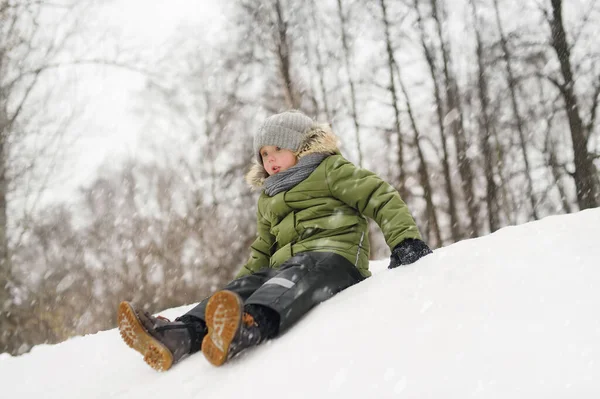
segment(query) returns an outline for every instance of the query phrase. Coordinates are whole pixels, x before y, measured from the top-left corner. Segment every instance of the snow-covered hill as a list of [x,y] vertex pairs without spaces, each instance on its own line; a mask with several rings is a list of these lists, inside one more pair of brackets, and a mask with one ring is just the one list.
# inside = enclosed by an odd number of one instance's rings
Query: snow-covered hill
[[[373,277],[349,289],[316,308],[283,336],[243,355],[221,368],[211,367],[200,354],[188,358],[166,373],[155,372],[143,362],[141,356],[122,343],[116,330],[71,339],[58,345],[40,345],[21,357],[0,356],[1,396],[7,398],[180,398],[259,399],[302,398],[512,398],[600,398],[600,208],[571,215],[550,217],[538,222],[503,229],[492,235],[462,242],[439,250],[411,266],[388,271],[386,261],[372,262]],[[187,310],[190,306],[162,312],[169,318]]]

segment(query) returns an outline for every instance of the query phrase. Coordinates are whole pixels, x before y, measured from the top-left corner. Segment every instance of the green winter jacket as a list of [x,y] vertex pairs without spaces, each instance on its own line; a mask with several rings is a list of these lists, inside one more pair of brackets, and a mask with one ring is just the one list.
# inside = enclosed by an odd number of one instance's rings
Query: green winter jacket
[[[337,139],[325,125],[312,131],[298,157],[315,152],[325,152],[332,153],[313,172],[310,176],[289,190],[270,197],[263,192],[259,197],[257,209],[257,237],[251,246],[251,257],[238,273],[237,278],[255,272],[264,267],[277,268],[289,258],[299,253],[311,251],[320,252],[334,252],[344,257],[357,267],[361,274],[366,277],[371,275],[368,269],[370,252],[368,234],[367,217],[374,219],[381,229],[388,246],[392,249],[406,238],[421,238],[415,222],[406,205],[394,188],[371,172],[355,166],[340,155],[336,145]],[[261,165],[255,164],[246,178],[254,187],[261,187],[267,175]]]

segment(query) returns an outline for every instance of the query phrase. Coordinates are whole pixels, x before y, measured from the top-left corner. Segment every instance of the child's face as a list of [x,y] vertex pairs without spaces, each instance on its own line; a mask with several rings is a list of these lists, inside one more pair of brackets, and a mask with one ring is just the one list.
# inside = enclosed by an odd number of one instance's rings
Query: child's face
[[275,146],[263,146],[260,150],[260,154],[262,159],[263,165],[269,176],[273,175],[286,170],[293,166],[297,163],[297,159],[293,152],[287,149],[283,149]]

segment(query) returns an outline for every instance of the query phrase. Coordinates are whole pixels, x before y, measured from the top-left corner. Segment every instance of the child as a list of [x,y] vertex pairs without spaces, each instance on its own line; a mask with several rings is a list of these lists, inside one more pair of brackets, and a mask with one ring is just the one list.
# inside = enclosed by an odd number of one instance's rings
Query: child
[[251,246],[251,255],[234,280],[173,322],[136,310],[129,302],[121,302],[118,311],[118,323],[121,335],[126,343],[141,354],[149,365],[158,370],[166,370],[187,356],[201,350],[210,363],[218,367],[241,351],[279,335],[317,304],[369,276],[369,242],[366,216],[374,219],[379,225],[392,252],[389,268],[410,264],[432,252],[422,240],[414,220],[396,190],[371,172],[357,167],[342,157],[337,147],[337,138],[326,125],[319,125],[303,113],[292,110],[268,117],[254,138],[254,154],[256,161],[246,178],[251,185],[262,189],[257,208],[257,237]]

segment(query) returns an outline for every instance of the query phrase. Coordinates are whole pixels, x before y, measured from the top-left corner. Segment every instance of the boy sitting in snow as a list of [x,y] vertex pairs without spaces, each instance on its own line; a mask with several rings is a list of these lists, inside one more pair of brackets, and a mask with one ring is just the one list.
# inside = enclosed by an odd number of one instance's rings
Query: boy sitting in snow
[[128,345],[143,355],[146,362],[156,370],[166,370],[187,356],[201,350],[210,363],[218,367],[241,351],[281,334],[314,306],[369,276],[369,248],[367,215],[378,223],[392,252],[389,268],[410,264],[431,252],[430,248],[423,242],[413,218],[396,190],[371,172],[357,167],[341,156],[337,146],[337,139],[328,126],[316,124],[312,119],[298,111],[288,111],[268,117],[254,138],[254,154],[256,161],[246,178],[251,185],[262,189],[257,208],[257,237],[251,246],[250,258],[232,282],[172,322],[137,310],[128,302],[122,302],[118,309],[118,323],[121,336]]

